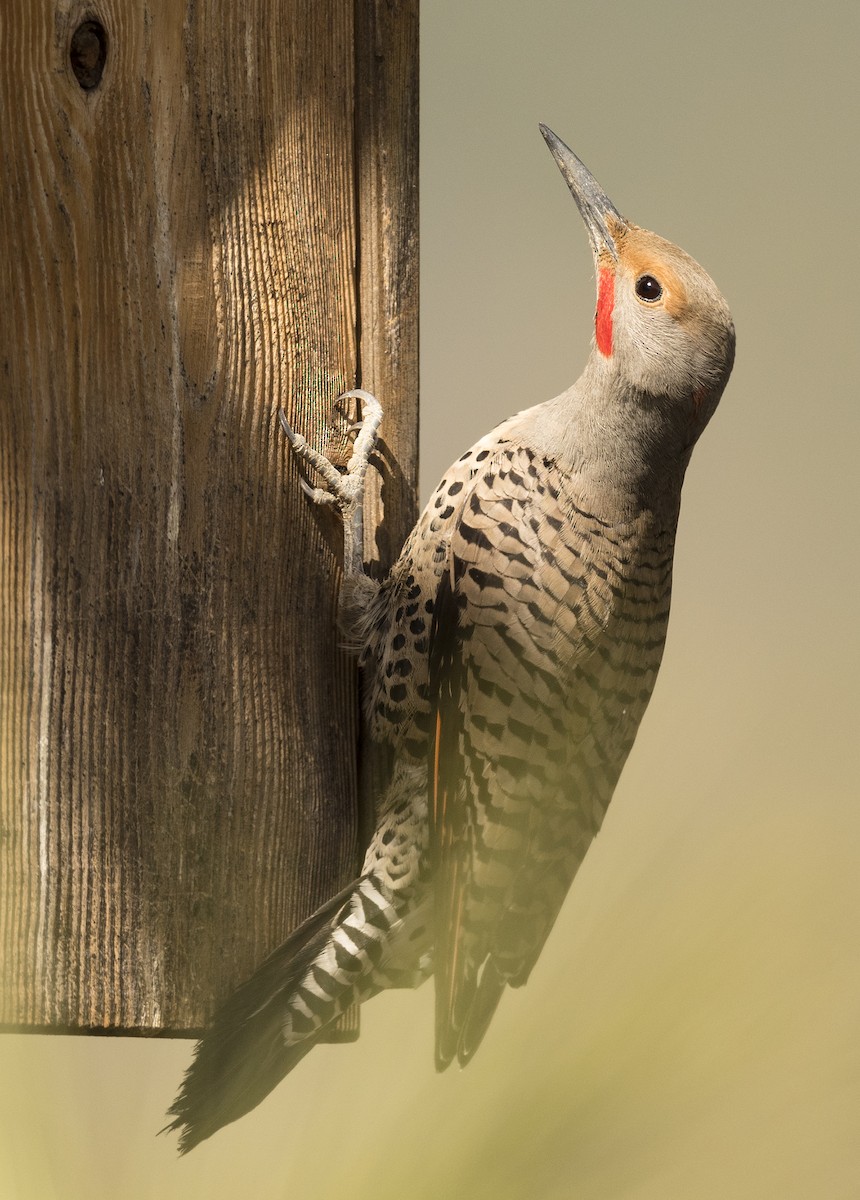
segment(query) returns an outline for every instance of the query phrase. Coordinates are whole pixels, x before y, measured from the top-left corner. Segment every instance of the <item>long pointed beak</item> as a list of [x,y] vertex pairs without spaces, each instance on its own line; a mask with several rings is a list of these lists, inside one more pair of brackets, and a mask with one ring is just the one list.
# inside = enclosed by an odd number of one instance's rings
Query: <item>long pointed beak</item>
[[594,256],[598,258],[604,251],[609,253],[614,260],[618,261],[618,251],[613,232],[617,233],[628,224],[615,208],[592,175],[573,151],[544,124],[539,124],[540,130],[574,198],[587,228]]

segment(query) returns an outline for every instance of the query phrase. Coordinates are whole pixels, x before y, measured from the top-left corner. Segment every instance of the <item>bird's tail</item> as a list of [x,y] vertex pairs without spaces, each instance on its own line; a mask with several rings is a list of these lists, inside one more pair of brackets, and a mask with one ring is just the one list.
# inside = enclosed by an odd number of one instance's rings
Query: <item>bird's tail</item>
[[173,1119],[165,1129],[180,1131],[180,1153],[185,1153],[220,1128],[254,1108],[318,1041],[321,1034],[355,1001],[365,999],[378,989],[373,980],[374,970],[385,954],[385,938],[399,917],[390,892],[379,887],[372,874],[357,879],[308,918],[221,1007],[199,1045],[169,1114]]

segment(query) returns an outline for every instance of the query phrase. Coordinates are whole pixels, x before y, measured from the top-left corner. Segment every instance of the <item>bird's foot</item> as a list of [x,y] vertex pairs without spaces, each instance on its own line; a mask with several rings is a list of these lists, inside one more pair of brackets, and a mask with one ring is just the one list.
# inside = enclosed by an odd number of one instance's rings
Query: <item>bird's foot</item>
[[339,403],[355,397],[362,405],[362,419],[350,428],[356,434],[351,456],[343,472],[324,455],[310,446],[302,435],[294,431],[287,422],[283,409],[279,413],[280,423],[294,454],[323,480],[325,487],[314,487],[305,479],[300,480],[303,490],[316,505],[338,508],[344,524],[345,570],[349,572],[361,572],[363,551],[363,500],[367,470],[378,439],[378,432],[383,416],[383,410],[378,400],[370,393],[362,389],[354,389],[341,394],[337,399]]
[[313,449],[302,435],[292,430],[282,409],[279,413],[279,421],[293,451],[297,457],[322,478],[327,487],[314,487],[305,480],[301,480],[302,488],[315,504],[337,506],[347,518],[363,498],[365,477],[378,437],[378,431],[383,414],[379,401],[370,393],[361,389],[355,389],[337,396],[338,403],[354,397],[361,401],[362,407],[362,419],[350,428],[350,432],[356,432],[353,451],[344,471],[337,468],[325,455]]

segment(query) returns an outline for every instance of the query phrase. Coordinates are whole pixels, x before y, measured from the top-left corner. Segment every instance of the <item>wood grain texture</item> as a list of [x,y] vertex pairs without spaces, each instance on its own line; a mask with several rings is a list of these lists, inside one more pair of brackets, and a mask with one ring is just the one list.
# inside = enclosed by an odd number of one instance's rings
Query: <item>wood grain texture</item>
[[[357,161],[359,229],[360,364],[363,386],[381,398],[385,413],[376,459],[377,472],[368,476],[365,555],[371,570],[381,578],[395,560],[417,517],[418,471],[418,273],[419,13],[418,0],[358,0],[356,10]],[[389,768],[385,754],[373,746],[363,730],[360,778],[361,805],[360,841],[368,843],[375,818],[375,800],[383,794]]]
[[417,457],[414,453],[418,424],[418,0],[359,0],[356,13],[357,71],[357,158],[360,246],[360,356],[363,385],[383,399],[386,413],[380,444],[379,473],[369,478],[369,502],[385,520],[367,521],[367,557],[387,570],[399,553],[403,540],[417,519]]
[[[318,445],[338,446],[326,432],[332,399],[355,381],[380,389],[393,478],[405,480],[391,506],[391,552],[412,512],[416,452],[416,212],[413,201],[391,231],[384,206],[414,186],[415,7],[307,0],[101,1],[95,14],[107,33],[107,60],[99,86],[83,91],[70,65],[73,30],[95,9],[65,0],[8,0],[0,12],[0,249],[5,310],[0,332],[0,1024],[18,1028],[193,1033],[215,1005],[304,916],[353,874],[358,860],[355,677],[333,634],[336,563],[323,529],[304,503],[275,422],[279,406]],[[374,15],[371,58],[365,24]]]

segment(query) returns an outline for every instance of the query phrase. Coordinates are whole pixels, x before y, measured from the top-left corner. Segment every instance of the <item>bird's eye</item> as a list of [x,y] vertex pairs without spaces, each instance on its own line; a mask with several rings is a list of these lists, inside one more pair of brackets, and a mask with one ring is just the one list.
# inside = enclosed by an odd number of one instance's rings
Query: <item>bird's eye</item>
[[660,299],[663,293],[663,288],[657,279],[648,274],[644,274],[637,279],[635,285],[635,292],[640,299],[650,302],[654,302]]

